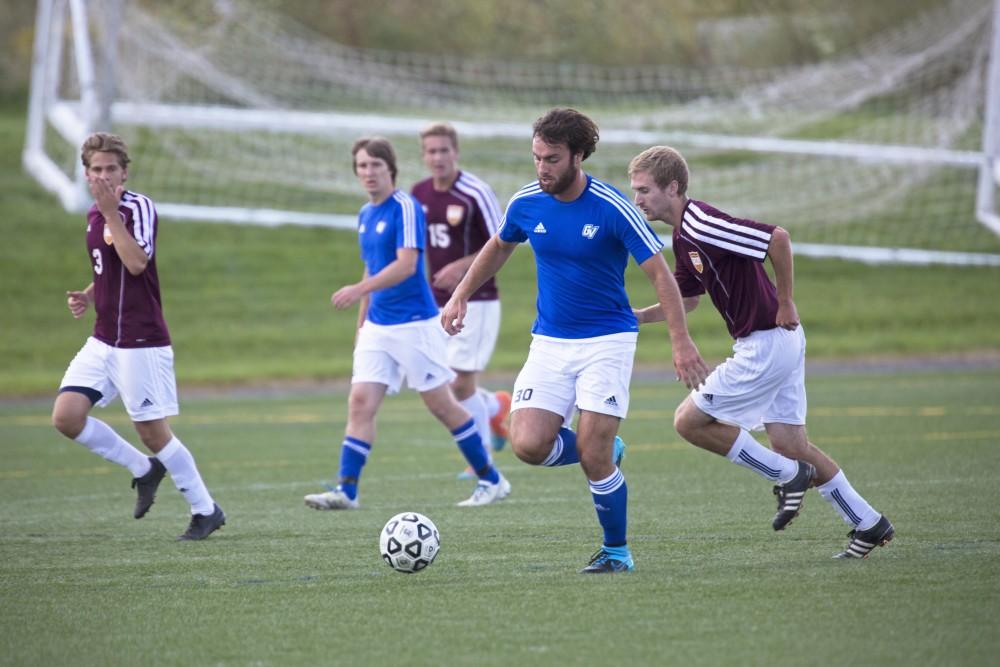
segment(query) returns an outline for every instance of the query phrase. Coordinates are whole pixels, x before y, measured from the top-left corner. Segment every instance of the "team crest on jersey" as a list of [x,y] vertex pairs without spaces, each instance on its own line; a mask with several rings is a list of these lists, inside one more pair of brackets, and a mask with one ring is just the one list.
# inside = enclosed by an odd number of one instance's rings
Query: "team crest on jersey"
[[464,206],[451,204],[446,207],[446,221],[452,226],[456,226],[461,223],[464,217],[465,210]]
[[378,221],[375,226],[375,230],[377,234],[382,234],[388,224],[384,221]]
[[704,267],[699,254],[696,252],[692,251],[688,253],[693,265],[695,269],[699,274],[703,272]]
[[582,230],[582,235],[588,239],[593,239],[599,229],[599,225],[585,224]]
[[107,245],[113,245],[113,237],[109,228],[106,222],[103,229],[103,239]]

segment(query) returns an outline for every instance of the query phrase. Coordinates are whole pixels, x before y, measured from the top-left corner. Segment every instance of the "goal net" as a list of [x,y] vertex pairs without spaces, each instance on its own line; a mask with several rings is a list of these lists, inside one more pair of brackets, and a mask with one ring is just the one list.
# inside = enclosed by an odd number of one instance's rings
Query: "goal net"
[[[529,150],[531,121],[553,105],[576,106],[596,119],[602,130],[598,150],[585,164],[588,171],[629,193],[626,169],[630,157],[652,144],[670,144],[686,155],[692,170],[691,195],[734,213],[789,228],[799,252],[880,261],[939,261],[1000,264],[1000,225],[995,202],[1000,172],[1000,97],[999,0],[958,0],[887,4],[898,14],[877,31],[859,22],[861,2],[755,0],[738,4],[744,14],[704,16],[687,27],[702,56],[684,65],[599,66],[559,62],[493,60],[347,47],[319,34],[264,3],[245,0],[169,3],[134,0],[40,0],[24,165],[72,211],[88,206],[77,150],[89,131],[109,128],[125,136],[133,153],[132,182],[155,199],[162,216],[259,224],[320,224],[350,227],[363,196],[350,169],[349,146],[358,135],[376,133],[390,137],[399,153],[401,188],[424,177],[416,133],[430,120],[451,120],[460,133],[462,166],[490,182],[502,201],[534,176]],[[810,57],[791,62],[760,56],[784,40],[805,35],[818,42]]]

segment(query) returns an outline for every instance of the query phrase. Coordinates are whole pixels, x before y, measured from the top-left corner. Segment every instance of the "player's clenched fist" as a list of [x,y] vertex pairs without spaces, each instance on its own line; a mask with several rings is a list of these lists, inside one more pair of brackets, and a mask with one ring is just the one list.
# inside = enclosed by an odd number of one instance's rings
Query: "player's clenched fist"
[[464,327],[463,323],[467,310],[467,302],[463,300],[458,300],[453,298],[446,303],[441,312],[441,323],[445,331],[450,335],[455,335],[461,331]]

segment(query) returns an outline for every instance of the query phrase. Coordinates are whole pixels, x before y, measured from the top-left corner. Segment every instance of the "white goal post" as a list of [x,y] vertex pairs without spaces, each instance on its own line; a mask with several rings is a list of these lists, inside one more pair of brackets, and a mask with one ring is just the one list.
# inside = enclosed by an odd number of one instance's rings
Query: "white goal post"
[[[540,63],[506,63],[347,48],[246,0],[197,3],[204,15],[186,17],[141,0],[39,0],[23,166],[70,211],[81,211],[90,205],[77,152],[85,136],[98,128],[121,132],[133,148],[136,175],[164,217],[269,225],[296,224],[353,227],[359,195],[345,154],[353,137],[375,133],[391,137],[400,152],[401,172],[413,181],[422,176],[415,147],[417,132],[431,120],[450,119],[461,136],[463,165],[488,180],[503,199],[532,177],[527,151],[531,120],[547,107],[569,103],[592,113],[601,125],[601,144],[587,168],[625,189],[627,159],[648,145],[670,143],[683,151],[692,165],[694,194],[734,212],[791,228],[798,253],[879,262],[1000,265],[1000,223],[996,196],[1000,181],[1000,0],[949,0],[834,58],[765,69],[729,64],[704,69],[644,66],[612,68]],[[748,34],[773,37],[772,0],[759,0],[759,15],[701,25],[705,40],[721,39],[731,48]],[[848,21],[847,13],[832,16],[806,12],[798,19],[827,24]]]

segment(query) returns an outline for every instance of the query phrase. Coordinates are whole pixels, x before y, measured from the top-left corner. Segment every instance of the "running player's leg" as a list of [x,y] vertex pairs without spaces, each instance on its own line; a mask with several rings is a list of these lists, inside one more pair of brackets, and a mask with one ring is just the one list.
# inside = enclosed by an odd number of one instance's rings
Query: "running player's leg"
[[[192,518],[187,530],[179,537],[186,540],[201,540],[225,524],[225,515],[209,493],[192,454],[169,427],[168,418],[179,413],[172,347],[163,347],[114,350],[109,366],[110,374],[137,432],[147,449],[154,453],[154,468],[162,479],[164,471],[169,473],[175,485],[190,505]],[[150,486],[155,495],[155,485],[136,483],[141,501],[144,489],[148,497]]]
[[106,406],[118,393],[108,374],[108,360],[113,351],[112,347],[91,337],[70,364],[60,386],[60,392],[55,401],[52,416],[53,425],[64,435],[76,441],[107,460],[127,468],[132,476],[132,487],[137,489],[137,499],[133,514],[135,518],[142,518],[152,504],[156,489],[163,476],[163,468],[156,459],[148,457],[123,438],[106,423],[89,415],[93,405]]
[[636,343],[629,341],[600,341],[577,346],[575,357],[579,371],[576,383],[577,403],[580,413],[577,429],[577,445],[581,467],[588,481],[596,514],[603,532],[602,546],[582,573],[614,573],[634,570],[634,564],[627,540],[628,514],[628,486],[617,462],[621,458],[613,455],[620,422],[627,416],[630,399],[629,386]]

